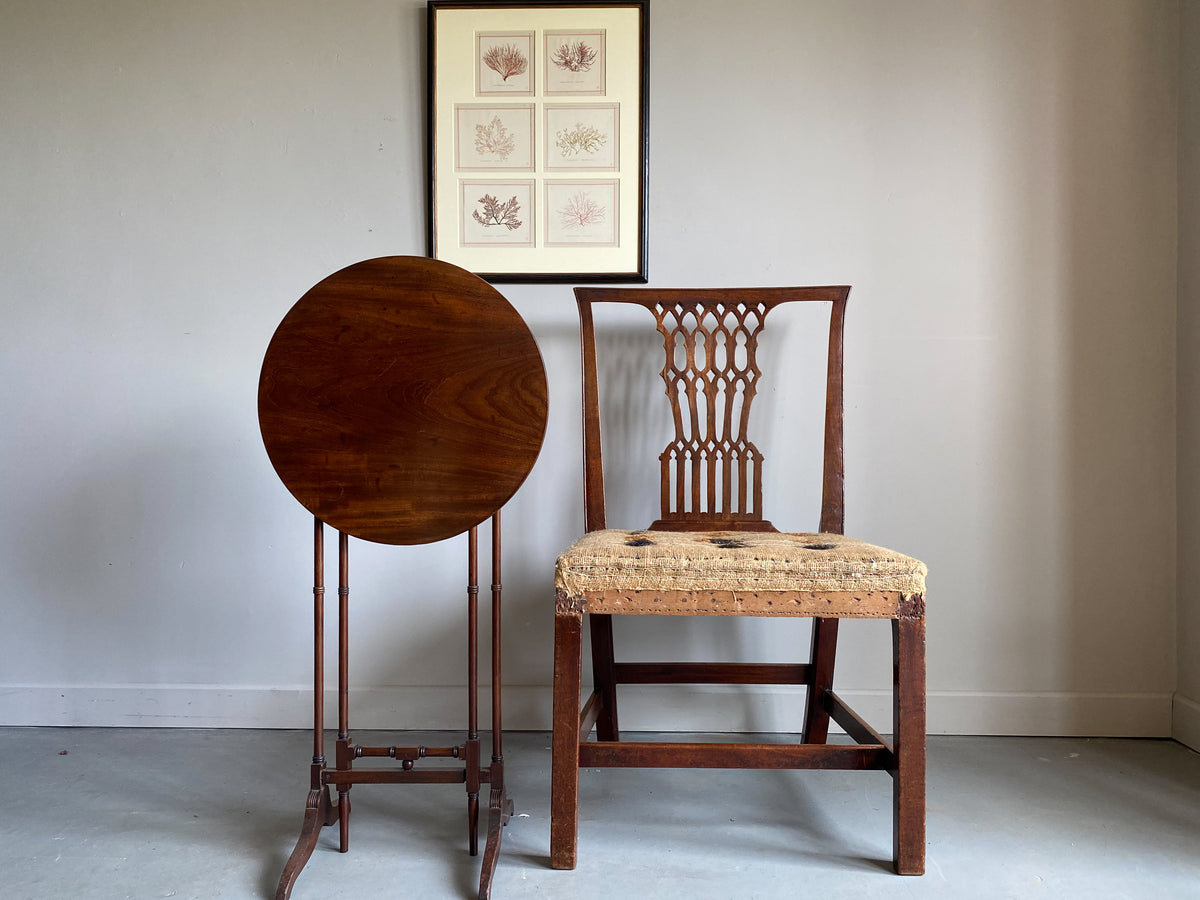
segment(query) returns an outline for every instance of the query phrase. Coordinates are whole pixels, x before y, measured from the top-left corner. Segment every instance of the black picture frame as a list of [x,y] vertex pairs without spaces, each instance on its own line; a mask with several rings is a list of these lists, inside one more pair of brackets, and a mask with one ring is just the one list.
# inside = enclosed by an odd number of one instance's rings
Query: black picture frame
[[519,3],[478,0],[428,0],[427,255],[463,267],[494,283],[647,282],[648,119],[648,0],[545,0]]

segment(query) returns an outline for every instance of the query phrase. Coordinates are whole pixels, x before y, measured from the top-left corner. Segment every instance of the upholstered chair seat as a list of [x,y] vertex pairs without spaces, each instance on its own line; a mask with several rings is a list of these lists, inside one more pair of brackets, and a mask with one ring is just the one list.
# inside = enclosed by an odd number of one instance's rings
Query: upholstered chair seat
[[587,533],[559,556],[555,572],[559,604],[587,613],[678,615],[826,616],[872,618],[891,618],[904,613],[900,607],[924,602],[926,567],[922,562],[899,553],[838,534],[819,533],[635,531],[610,529]]

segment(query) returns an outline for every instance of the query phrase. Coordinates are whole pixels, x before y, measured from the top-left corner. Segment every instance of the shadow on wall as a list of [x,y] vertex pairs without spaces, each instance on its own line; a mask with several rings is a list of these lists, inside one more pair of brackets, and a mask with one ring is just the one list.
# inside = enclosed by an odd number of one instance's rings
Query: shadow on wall
[[[1177,164],[1174,145],[1146,137],[1176,132],[1173,98],[1159,87],[1172,79],[1160,71],[1173,64],[1174,23],[1162,28],[1154,7],[1131,3],[1119,28],[1103,28],[1085,17],[1062,26],[1073,73],[1065,81],[1061,212],[1065,257],[1068,435],[1064,463],[1068,497],[1070,600],[1068,609],[1071,676],[1086,685],[1106,682],[1105,691],[1157,695],[1124,727],[1139,735],[1170,735],[1170,691],[1175,687],[1174,605],[1176,596],[1174,398],[1176,179],[1161,177]],[[1113,614],[1096,616],[1096,597],[1104,597]],[[1083,96],[1096,97],[1096,85],[1104,85],[1103,102],[1084,102]]]
[[[1156,437],[1173,433],[1173,288],[1173,180],[1161,176],[1173,166],[1174,149],[1149,137],[1170,132],[1171,98],[1158,88],[1171,80],[1155,69],[1171,64],[1170,35],[1153,6],[1130,4],[1114,17],[1091,19],[1060,5],[1044,7],[1035,37],[1027,13],[1019,23],[1023,36],[1000,44],[1023,46],[1032,61],[1021,74],[1020,91],[1008,94],[1010,131],[1032,137],[1015,160],[1017,191],[1001,212],[1007,232],[1026,236],[1017,270],[1000,275],[1011,282],[1010,301],[1020,306],[1020,355],[1006,373],[1020,386],[1007,394],[1022,405],[997,410],[997,445],[1008,449],[1001,461],[1003,483],[1026,486],[1020,504],[1001,519],[1017,530],[1004,540],[1016,556],[996,561],[994,577],[1014,594],[1043,599],[1028,617],[999,617],[990,638],[1025,651],[1027,679],[1085,695],[1056,719],[1035,724],[1034,733],[1169,735],[1169,689],[1173,682],[1172,611],[1175,590],[1173,448]],[[1143,695],[1132,705],[1112,703],[1125,692]],[[1086,701],[1089,693],[1107,712]]]

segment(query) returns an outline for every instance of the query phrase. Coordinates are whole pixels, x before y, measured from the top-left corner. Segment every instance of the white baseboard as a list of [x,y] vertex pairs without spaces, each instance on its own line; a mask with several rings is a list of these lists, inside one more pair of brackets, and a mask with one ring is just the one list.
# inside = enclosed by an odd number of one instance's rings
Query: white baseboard
[[[0,724],[22,726],[289,728],[312,727],[312,689],[207,685],[0,685]],[[1200,704],[1168,693],[972,692],[932,691],[928,696],[928,731],[933,734],[1054,735],[1134,737],[1174,737],[1192,747],[1200,747]],[[624,730],[697,731],[799,731],[803,694],[800,688],[749,686],[643,686],[622,688],[620,722]],[[351,726],[358,729],[433,730],[465,728],[466,692],[463,686],[403,686],[352,688]],[[548,686],[509,686],[504,689],[504,728],[511,730],[549,730],[552,693]],[[843,690],[838,693],[881,732],[891,731],[891,692]],[[336,692],[326,691],[325,725],[335,727],[337,719]],[[489,687],[480,690],[480,725],[490,727]]]
[[1176,693],[1174,697],[1172,712],[1172,738],[1200,753],[1200,703]]

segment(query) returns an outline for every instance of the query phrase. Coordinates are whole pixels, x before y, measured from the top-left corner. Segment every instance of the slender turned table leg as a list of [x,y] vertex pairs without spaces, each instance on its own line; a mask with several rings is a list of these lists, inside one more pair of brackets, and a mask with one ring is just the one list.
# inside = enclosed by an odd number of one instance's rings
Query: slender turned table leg
[[551,829],[551,866],[556,869],[573,869],[576,865],[580,703],[582,614],[556,614],[554,646]]
[[288,900],[297,877],[314,850],[322,827],[338,821],[340,811],[333,806],[328,787],[322,783],[326,765],[324,751],[324,555],[323,524],[319,518],[314,520],[314,729],[313,733],[314,749],[311,770],[311,780],[301,833],[296,845],[285,866],[276,893],[276,900]]
[[926,697],[925,622],[923,617],[893,620],[894,676],[894,737],[895,769],[893,773],[894,841],[894,869],[900,875],[922,875],[925,869],[925,841]]
[[[350,770],[354,757],[349,735],[348,608],[349,584],[348,535],[339,531],[339,660],[338,683],[339,716],[337,766],[331,779],[338,787],[339,803],[335,806],[325,779],[329,777],[324,748],[324,558],[323,523],[316,519],[314,535],[314,749],[310,788],[301,834],[281,876],[275,900],[288,900],[298,875],[314,851],[322,827],[339,822],[340,852],[349,850],[350,784],[336,782],[336,772]],[[489,900],[504,828],[513,813],[513,805],[506,793],[503,780],[502,719],[501,545],[500,512],[496,512],[492,522],[492,763],[486,774],[490,784],[488,829],[479,887],[479,900]],[[469,643],[468,736],[465,748],[465,778],[468,795],[469,850],[472,856],[478,853],[479,790],[484,779],[480,764],[478,721],[478,543],[477,527],[469,531],[468,594]]]
[[480,877],[479,900],[490,900],[493,879],[498,860],[503,828],[508,822],[513,810],[512,801],[508,799],[503,782],[501,645],[501,604],[502,592],[501,569],[501,516],[499,510],[492,515],[492,624],[491,633],[492,667],[492,763],[490,769],[490,783],[488,831]]
[[[339,725],[337,751],[337,769],[348,769],[352,767],[348,721],[349,706],[348,631],[349,564],[348,553],[348,535],[339,531],[339,666],[338,681]],[[339,784],[338,789],[339,849],[343,854],[349,851],[349,825],[351,810],[349,791],[351,784]]]
[[478,529],[475,525],[468,531],[468,583],[467,587],[468,609],[468,731],[465,749],[466,788],[468,800],[468,849],[471,856],[478,855],[478,835],[480,778],[480,756],[478,724]]

